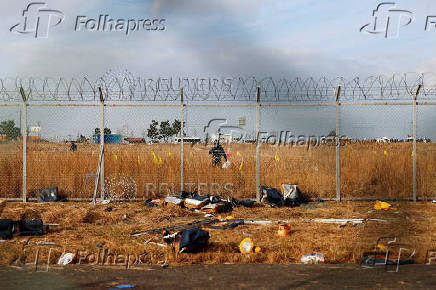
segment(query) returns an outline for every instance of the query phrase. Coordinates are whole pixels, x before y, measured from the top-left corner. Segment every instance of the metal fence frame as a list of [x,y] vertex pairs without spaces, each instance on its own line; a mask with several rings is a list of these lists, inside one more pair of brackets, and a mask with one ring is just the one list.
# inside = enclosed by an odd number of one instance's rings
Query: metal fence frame
[[[386,200],[410,200],[415,202],[422,199],[417,196],[416,174],[417,168],[417,107],[423,105],[436,105],[432,99],[436,94],[436,86],[424,85],[424,75],[418,76],[413,84],[409,86],[405,76],[395,83],[395,76],[388,79],[368,78],[379,85],[360,85],[358,79],[348,82],[343,79],[336,79],[337,86],[333,86],[334,82],[324,78],[318,81],[325,86],[317,86],[312,79],[302,82],[298,89],[298,80],[290,83],[297,84],[293,88],[285,90],[288,99],[280,99],[281,92],[278,88],[280,81],[275,84],[272,89],[262,81],[273,82],[270,78],[259,81],[254,80],[255,87],[243,90],[234,90],[244,96],[244,100],[249,102],[238,103],[238,98],[228,99],[216,99],[211,103],[200,103],[210,100],[210,96],[201,99],[201,94],[195,95],[192,88],[188,88],[191,93],[190,97],[186,97],[186,86],[167,92],[166,98],[156,98],[151,102],[147,99],[133,101],[132,96],[136,91],[132,90],[126,92],[131,98],[124,99],[126,80],[118,80],[116,84],[120,97],[116,99],[125,103],[110,103],[114,100],[108,97],[115,91],[108,84],[101,80],[93,85],[88,81],[91,90],[86,90],[78,84],[75,91],[72,87],[76,81],[72,79],[69,85],[64,83],[64,90],[60,90],[60,85],[66,81],[60,79],[55,90],[49,89],[49,81],[41,81],[42,87],[37,91],[31,89],[36,87],[32,80],[28,80],[26,90],[23,86],[24,80],[16,79],[14,90],[6,87],[4,80],[0,80],[0,107],[15,106],[23,106],[23,116],[22,132],[23,140],[23,165],[22,198],[3,198],[7,200],[24,201],[31,201],[36,199],[27,197],[27,174],[26,170],[27,150],[27,113],[28,107],[37,106],[57,107],[68,106],[98,106],[100,110],[100,146],[104,149],[104,133],[105,107],[130,106],[169,106],[180,107],[180,119],[184,125],[184,111],[186,107],[201,106],[243,106],[256,108],[256,199],[260,200],[260,160],[261,142],[259,138],[261,119],[260,111],[263,107],[331,106],[336,109],[336,198],[319,198],[315,200],[351,200],[355,201],[372,200],[382,198]],[[384,197],[374,198],[359,197],[345,198],[341,197],[340,134],[340,116],[341,106],[384,106],[411,105],[413,112],[413,127],[412,131],[413,143],[413,169],[412,192],[410,197],[388,198]],[[184,184],[184,147],[183,134],[181,134],[180,150],[181,156],[180,166],[181,172],[181,191]],[[100,198],[104,200],[104,159],[103,157],[100,179]],[[67,198],[72,201],[89,201],[91,198]],[[417,99],[422,87],[424,92],[423,101]],[[31,98],[36,97],[46,96],[36,101]],[[72,94],[77,94],[78,99],[71,98]],[[267,98],[269,93],[276,98]],[[16,97],[19,91],[21,101]],[[426,199],[435,199],[434,196]],[[293,95],[293,99],[288,98]],[[87,101],[86,96],[90,97]]]

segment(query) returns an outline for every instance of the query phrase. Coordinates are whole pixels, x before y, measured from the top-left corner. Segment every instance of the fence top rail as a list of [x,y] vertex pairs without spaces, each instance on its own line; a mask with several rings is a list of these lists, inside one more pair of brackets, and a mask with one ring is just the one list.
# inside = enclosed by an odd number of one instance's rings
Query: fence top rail
[[184,103],[216,102],[243,103],[256,103],[256,89],[260,86],[260,101],[264,103],[335,103],[334,89],[341,85],[339,101],[344,103],[348,102],[397,101],[410,101],[420,84],[421,88],[417,100],[436,100],[436,75],[430,74],[396,74],[391,76],[373,76],[362,78],[345,79],[341,77],[330,79],[326,77],[316,78],[308,78],[276,79],[269,77],[260,79],[255,77],[242,77],[202,78],[184,77],[174,78],[168,77],[164,78],[118,77],[107,78],[103,77],[92,81],[88,77],[67,79],[63,78],[0,78],[0,103],[23,102],[20,90],[22,86],[28,102],[100,102],[99,88],[101,88],[106,102],[124,102],[128,103],[147,102],[175,103],[180,102],[180,89],[184,88]]

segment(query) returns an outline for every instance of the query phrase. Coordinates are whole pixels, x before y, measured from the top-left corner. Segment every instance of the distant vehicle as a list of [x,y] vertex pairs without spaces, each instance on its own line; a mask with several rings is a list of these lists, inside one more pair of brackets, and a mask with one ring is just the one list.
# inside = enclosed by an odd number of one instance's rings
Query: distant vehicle
[[145,139],[143,138],[127,137],[129,138],[124,138],[125,141],[128,141],[126,142],[130,144],[135,143],[145,143]]
[[391,139],[387,137],[380,137],[382,138],[378,138],[377,137],[376,142],[381,143],[387,143],[391,142]]
[[[201,139],[197,137],[189,137],[185,136],[184,138],[183,136],[183,142],[186,143],[197,143],[201,142]],[[174,137],[174,143],[180,143],[182,138],[180,137]]]

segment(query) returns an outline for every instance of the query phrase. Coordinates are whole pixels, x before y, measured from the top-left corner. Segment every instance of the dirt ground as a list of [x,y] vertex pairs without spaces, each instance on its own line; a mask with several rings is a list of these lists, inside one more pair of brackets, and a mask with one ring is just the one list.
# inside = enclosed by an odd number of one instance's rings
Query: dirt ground
[[[209,246],[197,253],[177,253],[170,247],[162,247],[154,243],[162,243],[161,234],[149,234],[136,237],[131,236],[131,232],[205,219],[204,214],[171,205],[161,205],[157,207],[147,207],[142,202],[116,203],[93,206],[88,203],[61,202],[53,203],[12,203],[7,203],[0,218],[25,219],[40,218],[46,223],[57,223],[61,225],[51,227],[43,237],[17,237],[0,243],[0,264],[19,266],[34,262],[37,255],[40,264],[46,264],[51,247],[50,263],[55,264],[63,252],[68,252],[77,254],[73,264],[123,265],[158,265],[166,262],[171,266],[197,264],[286,264],[299,263],[303,254],[315,252],[324,254],[327,264],[359,264],[363,252],[371,250],[379,237],[397,237],[396,243],[402,247],[415,252],[414,259],[416,263],[424,264],[427,250],[436,248],[436,204],[428,202],[392,202],[393,210],[383,211],[373,209],[374,202],[314,202],[293,208],[270,208],[260,205],[250,208],[239,207],[230,212],[221,215],[237,218],[278,220],[292,219],[290,235],[280,238],[277,234],[278,225],[241,225],[232,229],[221,230],[204,227],[210,234]],[[358,225],[342,225],[303,221],[312,218],[366,218],[383,219],[385,222],[367,221]],[[257,246],[261,248],[260,252],[247,255],[239,253],[238,248],[240,241],[249,235]],[[54,245],[41,245],[41,242],[52,243]]]
[[0,268],[0,284],[2,289],[109,289],[118,285],[132,284],[137,289],[250,289],[288,289],[292,288],[303,289],[337,289],[352,288],[375,289],[433,289],[436,285],[436,265],[401,265],[398,273],[385,272],[383,268],[370,269],[355,265],[275,265],[198,265],[169,267],[164,269],[160,267],[144,267],[139,270],[112,269],[105,267],[76,266],[74,265],[53,269],[48,272],[36,272],[32,269],[21,269],[6,267]]

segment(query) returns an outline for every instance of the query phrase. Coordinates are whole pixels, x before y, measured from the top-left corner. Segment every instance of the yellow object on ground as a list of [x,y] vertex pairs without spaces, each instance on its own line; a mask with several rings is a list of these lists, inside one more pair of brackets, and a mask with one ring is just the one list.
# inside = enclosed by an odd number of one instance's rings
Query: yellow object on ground
[[391,204],[377,200],[374,205],[374,209],[379,210],[388,210],[391,206]]
[[261,250],[261,248],[259,247],[255,247],[255,251],[254,249],[255,253],[259,253]]
[[284,224],[280,225],[279,224],[279,229],[277,233],[278,235],[279,236],[283,236],[281,237],[288,236],[290,232],[290,227],[288,225]]
[[252,252],[254,247],[254,243],[251,238],[247,237],[248,238],[243,239],[240,244],[239,247],[241,253],[245,254],[250,253]]

